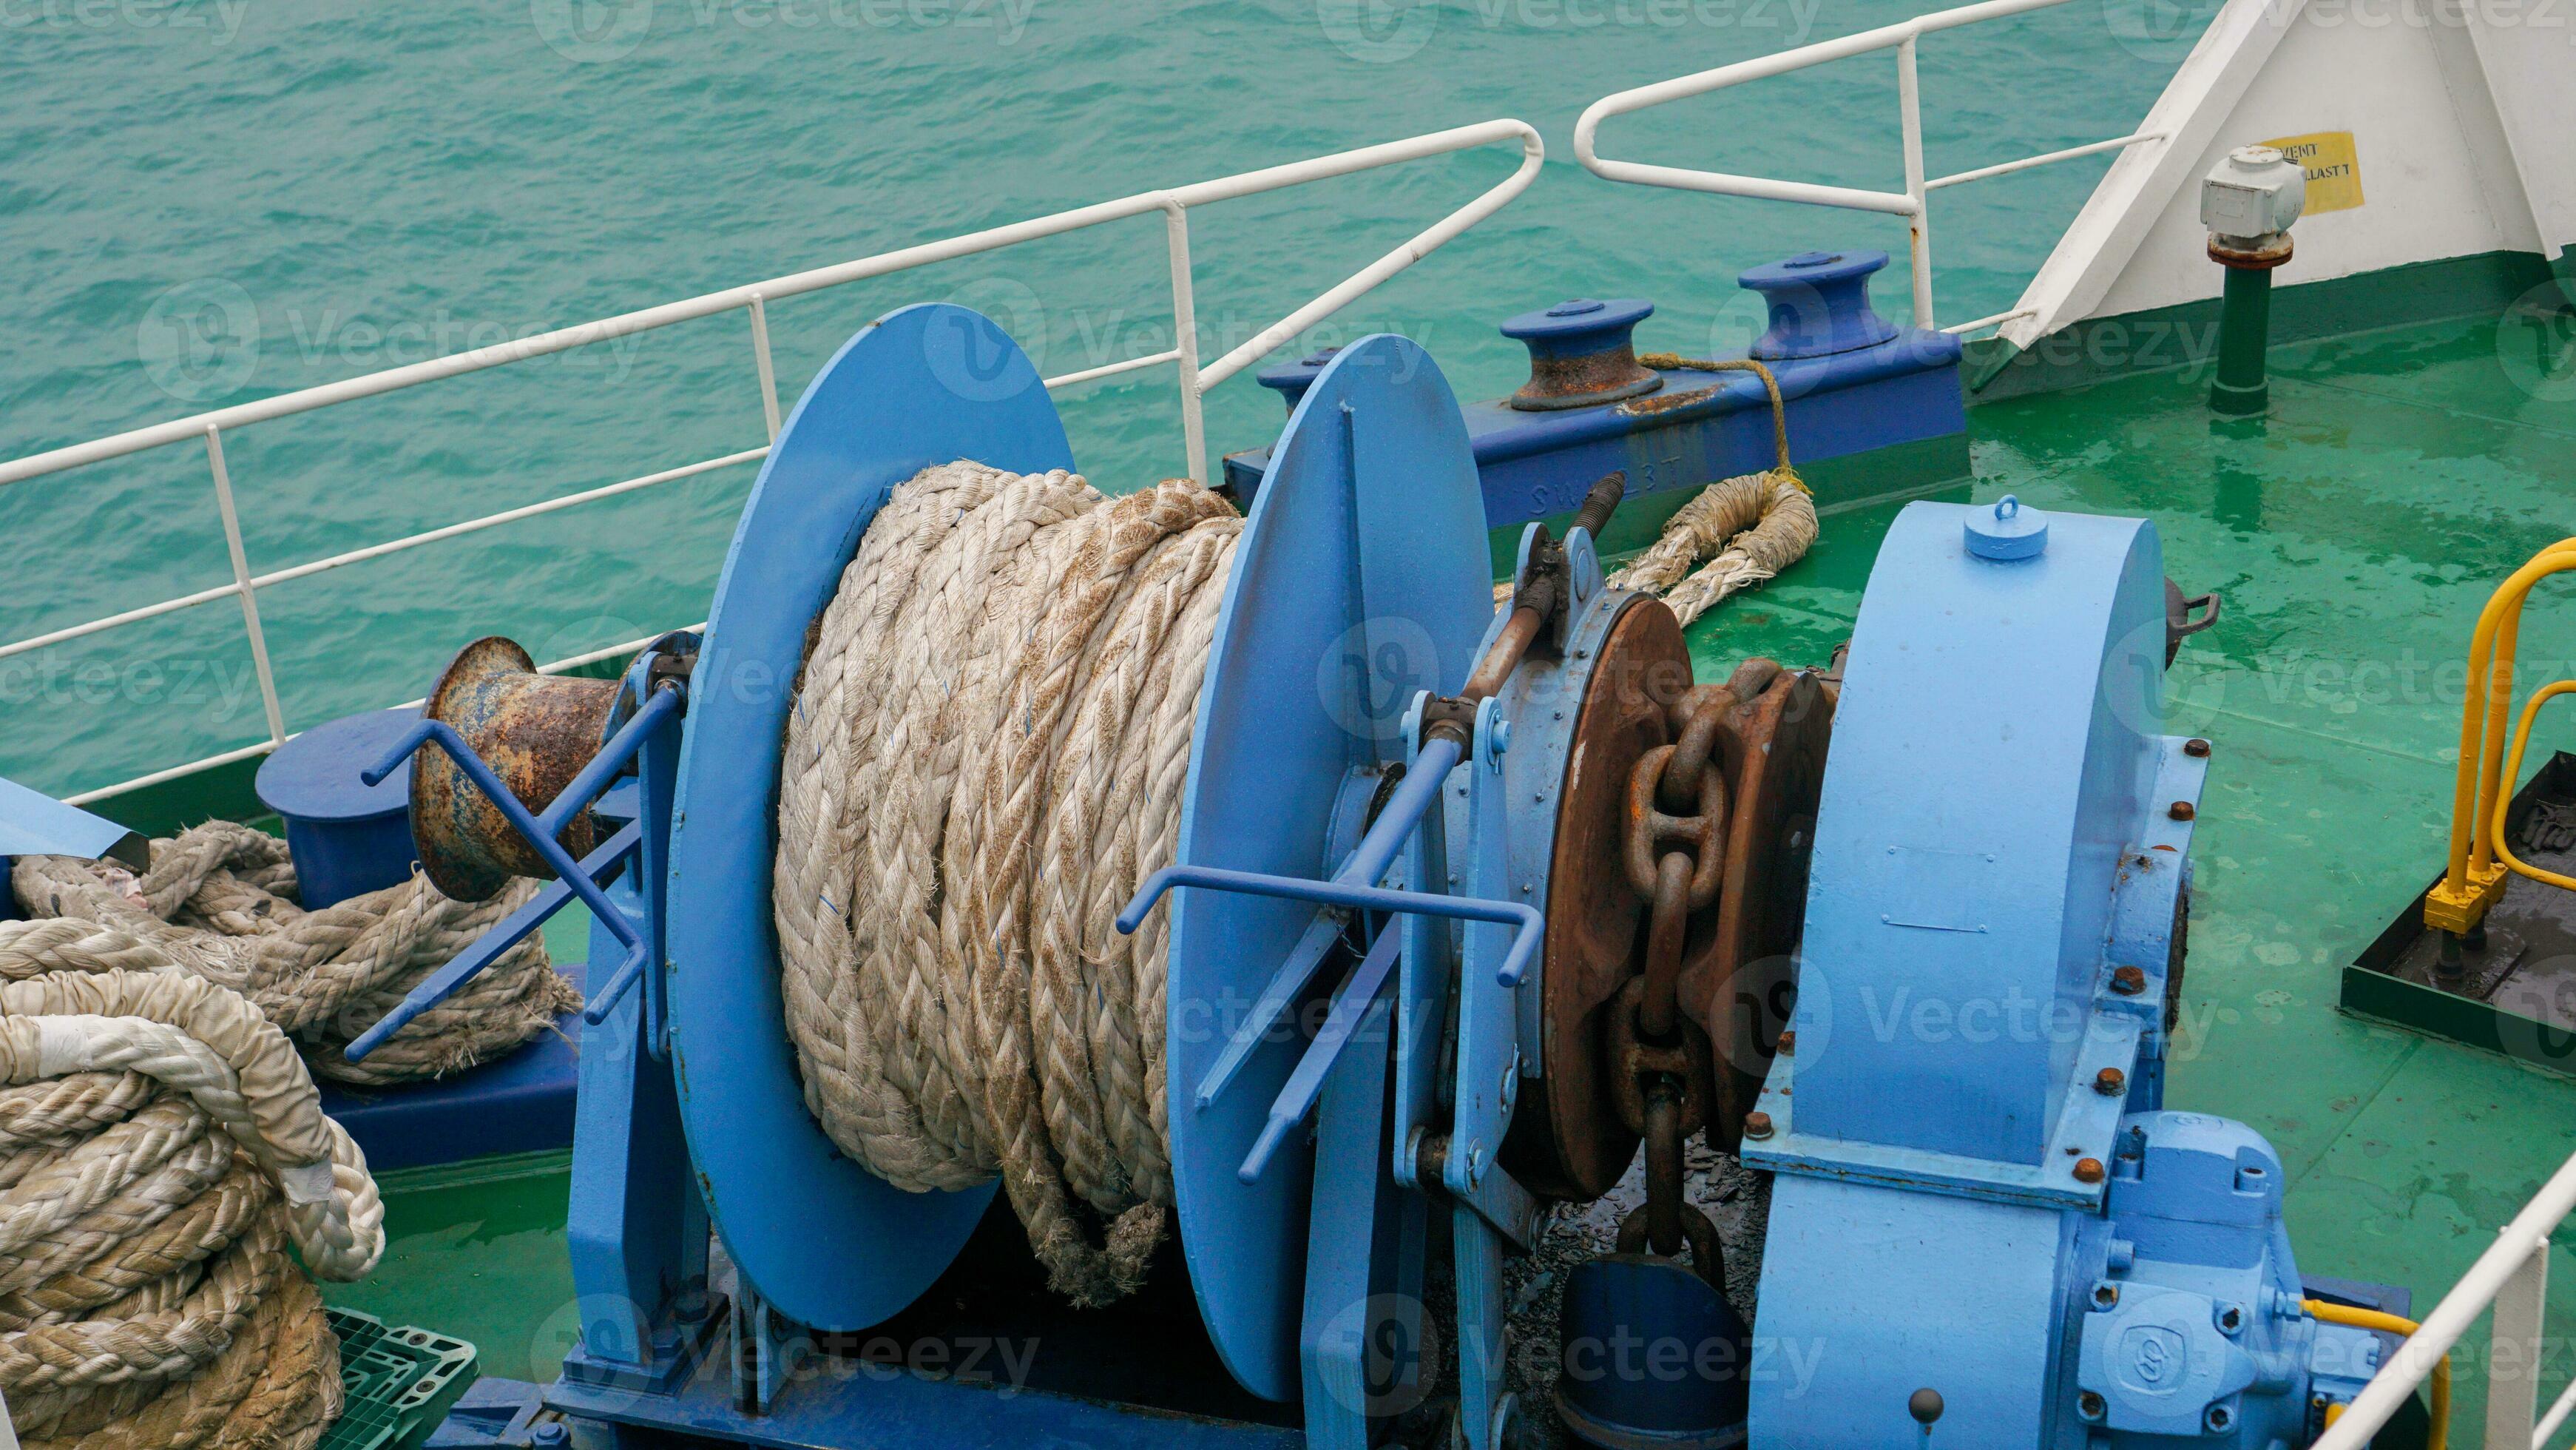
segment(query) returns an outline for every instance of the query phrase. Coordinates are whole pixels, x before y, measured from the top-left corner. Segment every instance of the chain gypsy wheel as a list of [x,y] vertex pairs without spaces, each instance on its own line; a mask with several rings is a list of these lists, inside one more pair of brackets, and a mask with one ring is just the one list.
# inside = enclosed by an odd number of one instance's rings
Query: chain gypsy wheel
[[1621,1108],[1618,1060],[1623,1040],[1611,1020],[1623,990],[1642,975],[1648,935],[1646,906],[1625,871],[1631,778],[1642,758],[1675,741],[1694,704],[1723,712],[1712,766],[1727,779],[1723,872],[1717,901],[1690,920],[1677,981],[1680,1010],[1711,1047],[1693,1055],[1710,1065],[1695,1087],[1714,1145],[1732,1151],[1794,1000],[1790,959],[1802,927],[1807,863],[1833,710],[1832,688],[1814,672],[1787,672],[1764,660],[1740,666],[1726,683],[1677,694],[1671,683],[1689,679],[1688,651],[1676,620],[1660,601],[1640,598],[1613,623],[1577,717],[1559,801],[1545,911],[1542,1076],[1521,1102],[1502,1159],[1523,1183],[1542,1196],[1587,1202],[1610,1190],[1633,1159],[1640,1139]]
[[1757,687],[1754,681],[1768,661],[1753,661],[1738,669],[1739,700],[1727,710],[1720,753],[1730,772],[1731,806],[1724,875],[1716,907],[1696,920],[1684,953],[1678,990],[1682,1011],[1708,1035],[1714,1071],[1707,1128],[1711,1147],[1731,1153],[1739,1147],[1742,1118],[1754,1101],[1795,1001],[1794,953],[1802,931],[1809,859],[1834,710],[1833,693],[1813,671],[1777,672]]
[[1524,1185],[1544,1197],[1588,1202],[1613,1187],[1634,1157],[1639,1138],[1623,1125],[1609,1053],[1611,1004],[1638,973],[1645,911],[1621,866],[1630,775],[1642,755],[1671,741],[1667,712],[1690,678],[1689,656],[1676,618],[1660,601],[1640,596],[1612,624],[1579,709],[1561,788],[1547,891],[1541,1007],[1544,1045],[1541,1078],[1523,1093],[1501,1160]]

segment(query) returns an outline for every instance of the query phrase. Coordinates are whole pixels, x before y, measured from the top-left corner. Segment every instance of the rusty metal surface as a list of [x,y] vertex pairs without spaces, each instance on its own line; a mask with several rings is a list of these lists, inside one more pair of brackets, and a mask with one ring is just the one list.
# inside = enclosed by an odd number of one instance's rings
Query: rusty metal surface
[[1621,1123],[1607,1018],[1613,999],[1634,976],[1644,910],[1622,867],[1630,774],[1641,755],[1671,741],[1665,714],[1676,684],[1690,680],[1688,652],[1672,613],[1658,601],[1641,600],[1625,609],[1606,637],[1592,685],[1577,713],[1553,841],[1541,983],[1545,1044],[1541,1078],[1524,1094],[1503,1158],[1515,1176],[1543,1196],[1589,1201],[1616,1183],[1635,1153],[1638,1138]]
[[1551,411],[1596,405],[1651,393],[1664,385],[1662,377],[1639,362],[1632,345],[1624,345],[1595,353],[1551,358],[1533,358],[1530,379],[1507,400],[1513,409],[1525,411]]
[[[458,652],[433,688],[423,713],[454,728],[531,812],[542,812],[598,752],[619,688],[618,681],[540,676],[527,650],[498,635],[477,640]],[[439,750],[430,746],[413,758],[410,799],[415,850],[433,885],[453,899],[483,901],[499,891],[512,876],[550,878],[554,873],[509,824],[496,806]],[[573,817],[558,840],[577,857],[589,853],[600,835],[589,811]]]
[[1650,1093],[1645,1111],[1646,1201],[1622,1219],[1615,1240],[1617,1252],[1675,1259],[1685,1245],[1691,1250],[1693,1271],[1722,1298],[1726,1290],[1723,1252],[1714,1220],[1684,1195],[1684,1141],[1692,1127],[1671,1084],[1665,1082]]
[[[1832,694],[1814,671],[1784,672],[1771,676],[1749,700],[1727,702],[1719,752],[1731,776],[1731,807],[1724,872],[1713,923],[1701,922],[1684,954],[1678,991],[1682,1011],[1706,1033],[1716,1062],[1708,1129],[1713,1148],[1736,1152],[1744,1113],[1754,1101],[1793,1002],[1792,954],[1802,930],[1808,856],[1832,724]],[[1738,669],[1737,681],[1752,685],[1745,669]]]
[[1721,385],[1674,392],[1659,392],[1621,403],[1616,411],[1623,416],[1652,416],[1685,409],[1717,397],[1724,389]]
[[2276,245],[2252,248],[2236,248],[2224,246],[2215,234],[2209,236],[2206,247],[2208,257],[2223,266],[2240,270],[2274,270],[2292,260],[2294,249],[2292,238],[2286,233],[2281,233]]

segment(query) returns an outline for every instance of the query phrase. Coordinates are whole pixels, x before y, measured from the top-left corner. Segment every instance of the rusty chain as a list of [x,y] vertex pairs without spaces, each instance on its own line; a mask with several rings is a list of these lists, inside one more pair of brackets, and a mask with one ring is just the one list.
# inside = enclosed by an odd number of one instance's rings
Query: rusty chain
[[1712,1051],[1706,1036],[1678,1013],[1678,982],[1691,918],[1716,903],[1723,874],[1728,807],[1727,775],[1720,754],[1732,690],[1693,691],[1678,742],[1645,752],[1630,775],[1624,865],[1630,886],[1649,909],[1643,971],[1624,985],[1609,1015],[1615,1071],[1613,1085],[1623,1123],[1644,1140],[1646,1202],[1621,1221],[1618,1251],[1676,1258],[1687,1243],[1695,1272],[1723,1294],[1723,1262],[1713,1222],[1684,1196],[1684,1140],[1707,1123],[1711,1108],[1704,1085],[1713,1081]]

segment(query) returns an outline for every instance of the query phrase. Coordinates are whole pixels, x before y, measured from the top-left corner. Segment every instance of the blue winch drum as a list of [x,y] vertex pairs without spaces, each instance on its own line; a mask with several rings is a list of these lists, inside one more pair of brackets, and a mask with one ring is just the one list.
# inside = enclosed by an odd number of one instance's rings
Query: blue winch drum
[[[671,1035],[688,1144],[714,1225],[740,1272],[785,1316],[823,1330],[861,1330],[907,1307],[947,1268],[992,1199],[993,1184],[953,1193],[906,1194],[839,1154],[806,1108],[784,1023],[770,895],[782,729],[809,624],[829,601],[870,520],[894,488],[926,467],[965,458],[1023,473],[1076,466],[1060,419],[1034,365],[989,318],[950,304],[896,310],[852,338],[810,384],[766,457],[724,566],[694,683],[675,800],[670,905]],[[1182,863],[1309,877],[1323,875],[1333,807],[1358,761],[1402,757],[1397,717],[1418,689],[1459,689],[1492,612],[1481,489],[1458,402],[1427,353],[1401,337],[1380,334],[1339,350],[1305,390],[1263,476],[1234,563],[1200,701],[1178,851]],[[1278,1401],[1296,1397],[1310,1166],[1285,1161],[1251,1185],[1236,1173],[1294,1059],[1291,1042],[1263,1048],[1224,1097],[1202,1109],[1186,1096],[1224,1043],[1203,1018],[1211,1004],[1252,1000],[1303,930],[1312,906],[1184,887],[1170,899],[1169,1072],[1177,1222],[1202,1318],[1223,1361],[1247,1390]],[[1353,719],[1343,700],[1346,658],[1370,670],[1369,706],[1391,701],[1385,718]]]

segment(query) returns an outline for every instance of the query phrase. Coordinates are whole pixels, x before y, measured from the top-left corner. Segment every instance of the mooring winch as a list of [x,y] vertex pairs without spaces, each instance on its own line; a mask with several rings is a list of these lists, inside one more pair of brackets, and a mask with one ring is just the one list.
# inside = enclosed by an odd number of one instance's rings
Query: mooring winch
[[[1161,1068],[1178,1249],[1213,1356],[1251,1397],[1299,1406],[1305,1444],[1361,1450],[1441,1380],[1455,1391],[1454,1437],[1473,1450],[1516,1444],[1531,1417],[1509,1384],[1503,1261],[1537,1241],[1544,1201],[1598,1198],[1644,1149],[1647,1195],[1607,1255],[1570,1276],[1562,1329],[1570,1344],[1672,1338],[1693,1370],[1677,1379],[1647,1363],[1558,1385],[1563,1421],[1605,1446],[1813,1445],[1932,1439],[2054,1447],[2097,1434],[2299,1443],[2370,1373],[2380,1342],[2314,1318],[2280,1227],[2280,1164],[2249,1128],[2162,1110],[2165,986],[2178,969],[2190,816],[2207,752],[2156,731],[2166,625],[2155,531],[2144,522],[1918,502],[1888,535],[1841,680],[1757,660],[1701,683],[1669,609],[1607,585],[1593,544],[1625,481],[1596,484],[1565,538],[1528,526],[1505,606],[1493,606],[1477,467],[1448,384],[1416,344],[1382,335],[1343,348],[1316,371],[1270,457],[1234,553],[1196,707],[1176,850],[1135,889],[1119,928],[1169,913]],[[484,757],[525,713],[431,711],[375,773],[432,744],[472,808],[425,815],[458,861],[541,863],[555,884],[375,1031],[379,1038],[573,898],[596,916],[570,1231],[583,1334],[548,1401],[607,1446],[678,1432],[733,1444],[863,1446],[1052,1435],[1087,1445],[1294,1438],[1274,1424],[1181,1422],[1086,1399],[965,1395],[916,1375],[796,1374],[800,1359],[895,1319],[920,1326],[992,1204],[994,1186],[904,1193],[839,1151],[807,1106],[785,1019],[772,897],[782,756],[813,628],[895,489],[957,459],[1025,475],[1073,465],[1037,370],[988,319],[942,304],[898,310],[850,340],[806,391],[747,502],[705,632],[651,645],[599,708],[564,691],[546,759],[578,762],[523,800]],[[1716,1233],[1683,1194],[1683,1141],[1694,1133],[1778,1176],[1755,1324],[1728,1307]],[[1098,1395],[1078,1363],[1108,1317],[1050,1349],[1073,1366],[1040,1386]],[[1764,1378],[1765,1345],[1818,1346],[1805,1376]],[[1961,1027],[2027,1002],[2035,1035]],[[546,688],[504,668],[481,694]],[[710,1293],[709,1228],[733,1269]]]

